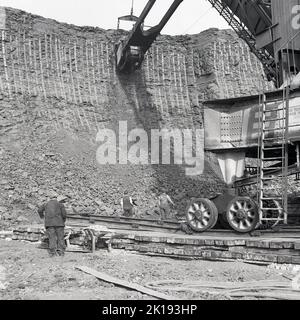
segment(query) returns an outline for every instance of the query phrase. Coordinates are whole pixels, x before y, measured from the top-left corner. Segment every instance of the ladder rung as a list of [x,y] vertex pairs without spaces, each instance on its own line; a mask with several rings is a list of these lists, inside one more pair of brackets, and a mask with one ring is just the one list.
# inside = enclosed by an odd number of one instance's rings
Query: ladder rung
[[264,221],[283,221],[286,219],[282,218],[262,218],[259,220]]
[[284,139],[284,136],[281,137],[278,137],[274,138],[276,137],[272,138],[264,138],[264,141],[273,141],[276,140],[274,141],[281,139],[279,138]]
[[265,180],[267,181],[261,180],[260,179],[260,184],[261,188],[267,187],[266,188],[270,187],[270,181],[276,181],[274,178],[273,180],[269,180],[269,181]]
[[264,198],[261,198],[261,200],[282,200],[282,198],[276,197],[272,198],[274,197],[268,197]]
[[264,132],[277,131],[281,130],[285,130],[287,128],[284,127],[280,127],[282,128],[277,128],[267,129],[263,129]]
[[274,109],[265,110],[262,112],[266,113],[270,112],[281,111],[286,110],[284,108],[280,108],[278,109],[274,108]]
[[280,211],[284,209],[282,208],[261,208],[261,210],[269,211],[273,210],[276,211]]
[[282,176],[273,176],[271,177],[265,177],[260,179],[265,180],[267,181],[268,180],[274,180],[275,181],[282,180]]
[[265,147],[261,149],[265,151],[272,150],[281,150],[285,148],[283,147],[273,147],[267,148],[269,147]]
[[283,160],[286,158],[282,157],[272,157],[270,158],[262,158],[262,161],[270,161]]
[[285,169],[282,167],[275,167],[271,168],[262,168],[262,170],[271,170],[276,171],[274,170]]
[[277,121],[286,120],[286,118],[273,118],[269,119],[263,120],[264,123],[269,122],[273,122]]
[[276,177],[273,177],[270,179],[261,178],[261,180],[264,184],[264,180],[267,181],[281,181],[282,179],[282,177],[280,176]]
[[283,97],[277,98],[272,98],[269,100],[268,101],[267,96],[265,100],[264,99],[265,104],[277,102],[282,102],[286,100],[282,98]]
[[279,99],[275,99],[267,100],[267,98],[264,102],[265,105],[269,104],[273,104],[277,102],[284,102],[284,99],[282,98],[277,98]]

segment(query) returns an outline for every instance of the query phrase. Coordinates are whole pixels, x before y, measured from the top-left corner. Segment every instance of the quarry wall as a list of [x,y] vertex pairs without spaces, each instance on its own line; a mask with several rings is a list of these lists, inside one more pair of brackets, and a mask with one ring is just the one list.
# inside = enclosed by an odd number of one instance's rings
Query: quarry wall
[[[172,37],[165,35],[160,36],[147,54],[141,69],[130,75],[118,75],[115,70],[114,45],[127,32],[120,30],[105,30],[98,28],[73,26],[14,9],[0,7],[1,46],[0,50],[0,127],[1,199],[0,215],[5,216],[8,208],[15,216],[25,215],[25,220],[35,211],[36,205],[46,200],[50,189],[69,196],[71,206],[78,211],[90,211],[115,215],[120,210],[119,199],[125,189],[138,199],[141,214],[155,214],[158,193],[164,188],[175,199],[177,213],[182,214],[189,196],[212,196],[224,188],[219,168],[213,154],[205,153],[205,166],[203,174],[196,177],[187,177],[183,168],[177,165],[99,165],[96,161],[96,136],[99,129],[106,128],[118,129],[119,121],[127,121],[129,128],[142,128],[146,130],[165,128],[203,129],[203,113],[202,102],[209,99],[226,98],[258,93],[265,89],[272,89],[272,85],[265,80],[262,66],[243,41],[239,40],[232,30],[210,29],[199,34]],[[204,136],[200,144],[204,145]]]

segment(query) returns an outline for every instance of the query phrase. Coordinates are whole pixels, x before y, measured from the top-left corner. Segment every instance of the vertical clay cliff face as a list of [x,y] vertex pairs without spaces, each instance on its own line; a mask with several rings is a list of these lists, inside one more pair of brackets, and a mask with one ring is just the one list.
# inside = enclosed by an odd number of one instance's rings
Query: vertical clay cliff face
[[202,175],[192,178],[185,175],[184,168],[176,165],[97,165],[96,152],[98,145],[95,139],[99,129],[110,128],[118,132],[119,121],[127,121],[128,129],[141,128],[146,130],[166,128],[202,129],[203,117],[202,102],[209,99],[233,97],[258,93],[263,87],[271,89],[271,85],[264,78],[261,64],[242,41],[231,31],[212,29],[192,36],[160,36],[147,54],[141,70],[129,75],[118,75],[115,70],[114,45],[125,32],[64,24],[9,8],[0,8],[1,39],[0,62],[0,125],[1,193],[2,211],[10,209],[32,212],[35,204],[46,200],[49,188],[70,196],[74,206],[93,211],[97,210],[111,214],[118,209],[120,195],[125,189],[133,193],[140,201],[142,212],[151,214],[155,206],[157,193],[165,186],[178,204],[177,210],[182,213],[188,197],[192,195],[211,196],[224,188],[216,161],[211,154],[205,154],[205,169]]

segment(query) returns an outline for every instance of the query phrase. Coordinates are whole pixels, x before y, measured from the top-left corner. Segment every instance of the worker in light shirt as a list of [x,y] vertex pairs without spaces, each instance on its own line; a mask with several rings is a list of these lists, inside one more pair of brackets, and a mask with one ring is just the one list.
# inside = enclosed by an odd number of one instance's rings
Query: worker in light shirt
[[175,205],[173,201],[172,201],[170,197],[166,192],[165,190],[162,190],[162,192],[160,196],[159,197],[159,204],[160,212],[161,218],[160,216],[161,221],[170,218],[170,214],[171,210],[170,205],[171,203],[174,207]]

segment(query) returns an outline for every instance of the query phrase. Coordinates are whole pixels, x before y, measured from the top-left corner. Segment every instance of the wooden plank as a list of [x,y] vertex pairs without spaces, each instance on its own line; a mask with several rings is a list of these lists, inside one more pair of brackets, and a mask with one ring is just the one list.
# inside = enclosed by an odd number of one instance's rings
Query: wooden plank
[[8,71],[7,61],[6,52],[6,48],[5,44],[6,38],[6,34],[4,30],[2,32],[2,56],[4,68],[5,73],[4,71],[6,81],[6,85],[8,92],[9,98],[11,98],[11,92],[10,81]]
[[292,257],[287,255],[281,255],[283,256],[278,255],[278,263],[283,264],[291,264],[292,262]]
[[252,297],[269,299],[286,300],[300,300],[300,295],[296,293],[278,293],[250,292],[239,292],[235,293],[230,293],[230,296],[233,297],[240,297],[247,298]]
[[296,241],[298,242],[294,242],[294,246],[295,250],[300,250],[300,242]]
[[9,231],[4,231],[6,230],[2,231],[4,230],[0,231],[0,235],[4,235],[7,236],[8,235],[12,235],[13,233],[13,231],[7,230]]
[[173,285],[178,285],[185,288],[191,287],[200,289],[205,288],[211,289],[236,290],[250,291],[253,290],[262,290],[267,288],[274,289],[286,290],[291,291],[290,281],[284,280],[257,280],[241,282],[217,281],[216,282],[201,280],[191,280],[193,281],[185,280],[174,280],[162,280],[154,281],[147,283],[147,287],[155,289],[156,287],[161,288],[165,288],[167,285],[171,289]]
[[271,241],[270,244],[270,248],[275,249],[279,249],[283,248],[283,243],[278,241]]
[[29,71],[30,66],[28,67],[27,53],[26,46],[26,41],[25,32],[23,35],[23,51],[24,57],[23,55],[25,71],[27,86],[27,91],[31,96],[31,87],[29,77],[30,72]]
[[278,256],[282,255],[291,256],[299,256],[299,252],[296,251],[292,249],[276,249],[266,248],[252,247],[252,248],[241,246],[232,246],[234,247],[230,247],[227,249],[231,252],[248,253],[267,254],[272,254]]
[[36,94],[39,95],[40,93],[40,82],[38,78],[38,74],[37,69],[38,71],[37,65],[36,52],[36,48],[35,39],[32,39],[32,56],[33,60],[34,76],[35,80]]
[[176,297],[170,296],[153,290],[134,283],[130,283],[130,282],[113,277],[102,272],[97,271],[88,267],[82,266],[77,266],[76,269],[78,269],[84,272],[92,275],[96,277],[101,280],[115,284],[129,289],[138,291],[151,296],[164,300],[178,300]]
[[57,51],[58,63],[59,77],[61,81],[62,95],[66,101],[68,101],[70,100],[68,96],[67,87],[66,89],[67,83],[65,82],[65,78],[63,74],[64,68],[63,69],[64,64],[63,57],[63,48],[60,39],[56,39],[57,41]]
[[45,101],[47,98],[47,94],[45,85],[44,76],[43,64],[42,51],[42,46],[41,39],[39,36],[38,43],[38,48],[39,58],[40,70],[40,74],[42,89],[44,96]]
[[246,253],[242,255],[242,259],[254,261],[264,261],[277,263],[278,261],[277,257],[278,257],[275,253],[275,255],[270,254],[252,253]]
[[[13,80],[14,93],[17,93],[18,91],[17,83],[16,79],[15,66],[15,61],[17,60],[14,55],[14,50],[12,45],[13,41],[12,37],[13,36],[9,35],[9,50],[11,62],[11,66],[10,69],[12,70]],[[17,40],[15,37],[15,42],[17,42]],[[14,45],[17,46],[17,44]]]
[[50,58],[49,80],[50,82],[50,76],[51,74],[52,81],[54,85],[54,89],[56,98],[58,98],[60,97],[58,93],[58,89],[59,85],[57,83],[56,70],[55,65],[56,67],[53,51],[53,43],[52,36],[50,33],[49,38],[49,55],[50,53],[49,60]]
[[292,256],[292,264],[300,264],[300,256]]

